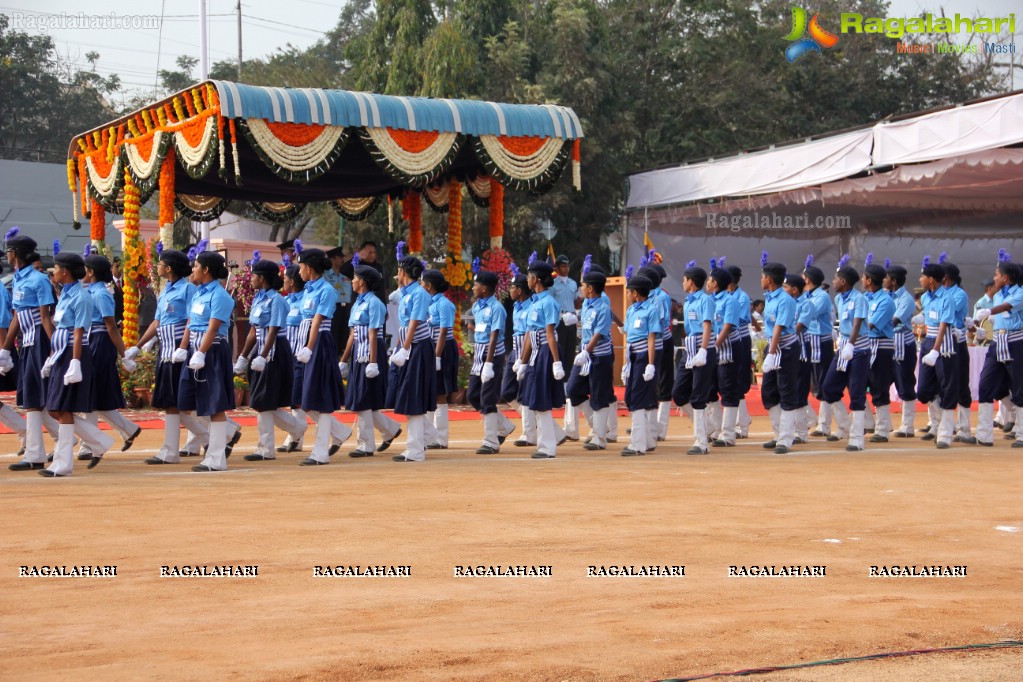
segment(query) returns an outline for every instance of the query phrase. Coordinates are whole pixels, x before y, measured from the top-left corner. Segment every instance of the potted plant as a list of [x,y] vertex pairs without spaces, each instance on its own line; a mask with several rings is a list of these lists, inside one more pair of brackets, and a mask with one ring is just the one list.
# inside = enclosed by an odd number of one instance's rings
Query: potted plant
[[245,377],[236,375],[234,378],[234,386],[236,407],[241,407],[248,404],[249,392],[249,383]]
[[157,352],[140,352],[135,358],[137,368],[135,372],[129,373],[122,368],[120,374],[122,389],[126,403],[135,408],[141,408],[150,406],[155,382],[155,370],[157,359]]

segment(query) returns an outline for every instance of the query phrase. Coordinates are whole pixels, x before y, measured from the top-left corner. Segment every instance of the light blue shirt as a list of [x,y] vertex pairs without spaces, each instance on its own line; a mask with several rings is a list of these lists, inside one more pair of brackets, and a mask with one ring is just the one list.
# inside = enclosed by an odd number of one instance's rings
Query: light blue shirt
[[438,293],[432,296],[429,311],[430,322],[432,327],[453,330],[456,311],[454,304],[442,293]]
[[525,301],[515,301],[513,304],[513,334],[516,336],[524,335],[528,328],[528,316],[532,303],[532,298]]
[[400,299],[398,307],[400,325],[406,328],[413,319],[425,323],[429,318],[432,299],[428,293],[415,281],[400,288]]
[[15,310],[32,309],[54,304],[53,290],[48,276],[37,270],[31,265],[27,265],[18,270],[15,274],[12,282],[13,304]]
[[739,322],[739,316],[737,308],[738,302],[737,298],[726,291],[718,292],[713,295],[714,310],[713,331],[715,335],[719,334],[725,324],[732,324],[732,332],[737,329]]
[[175,281],[166,285],[160,295],[157,303],[156,319],[160,325],[171,325],[186,321],[189,316],[189,309],[198,288],[184,277]]
[[13,317],[11,299],[6,287],[0,285],[0,329],[8,329]]
[[229,322],[235,306],[235,300],[224,289],[216,279],[199,287],[191,302],[188,329],[195,332],[204,332],[208,329],[211,319],[218,319],[222,323],[217,335],[226,336],[226,326]]
[[670,330],[671,320],[671,307],[672,307],[670,295],[659,287],[652,289],[648,298],[652,305],[658,308],[660,313],[661,327],[661,331]]
[[312,319],[318,314],[329,320],[333,317],[337,304],[337,295],[331,284],[321,277],[307,282],[304,287],[301,308],[303,319]]
[[660,335],[660,311],[649,299],[634,303],[628,308],[625,323],[627,344],[647,340],[650,334]]
[[[853,289],[847,292],[836,295],[835,302],[839,317],[839,333],[846,338],[851,337],[854,321],[858,318],[866,320],[868,312],[868,307],[866,298],[860,291]],[[859,332],[860,337],[865,336],[866,329],[861,325]]]
[[497,339],[500,344],[504,339],[504,332],[507,318],[507,314],[503,306],[493,295],[486,298],[477,300],[473,305],[472,312],[475,322],[474,339],[475,343],[489,343],[491,334],[495,331],[499,332]]
[[1011,310],[991,316],[993,329],[1013,331],[1023,329],[1023,288],[1014,285],[1004,287],[995,294],[992,307],[1006,303],[1012,306]]
[[249,317],[250,324],[256,327],[266,328],[273,327],[280,329],[286,326],[289,309],[288,303],[277,291],[269,289],[263,289],[256,292]]
[[73,329],[80,328],[87,331],[91,326],[93,306],[92,298],[80,282],[76,281],[72,283],[64,285],[55,309],[53,321],[57,328]]
[[810,307],[812,321],[807,326],[809,334],[830,337],[832,333],[833,307],[831,299],[821,286],[810,292],[804,292]]
[[895,312],[895,304],[891,296],[884,289],[876,292],[866,292],[865,297],[868,308],[867,320],[868,325],[874,325],[868,328],[867,334],[868,338],[893,338],[894,334],[893,319]]
[[955,324],[955,309],[954,304],[945,287],[939,287],[933,292],[925,291],[921,298],[925,320],[928,327],[938,327],[942,322],[953,328]]
[[349,322],[352,327],[357,326],[371,328],[382,329],[385,323],[386,309],[384,305],[372,291],[358,295],[352,309]]
[[560,319],[561,312],[557,303],[553,298],[549,290],[545,290],[534,295],[532,304],[527,317],[527,331],[533,331],[544,329],[548,325],[553,325],[556,327]]
[[601,338],[597,345],[603,345],[604,341],[610,341],[612,320],[610,304],[602,297],[584,299],[580,316],[581,322],[581,347],[585,348],[595,334],[600,334]]
[[891,294],[895,308],[893,316],[899,320],[899,324],[894,325],[894,330],[900,332],[912,332],[912,318],[915,312],[916,304],[914,296],[904,287]]
[[684,323],[686,336],[703,335],[703,322],[713,322],[715,314],[715,306],[714,299],[702,289],[687,296],[684,305]]
[[742,289],[737,287],[734,291],[730,292],[732,297],[736,300],[736,307],[740,325],[749,325],[751,322],[751,314],[750,312],[751,300],[747,293]]
[[765,292],[765,299],[764,322],[766,336],[770,339],[773,335],[775,325],[782,326],[782,335],[794,334],[797,308],[796,301],[779,286],[776,290]]
[[577,283],[567,277],[559,277],[554,278],[553,286],[549,290],[551,295],[560,307],[560,312],[575,312],[575,302],[577,297],[578,287]]
[[966,292],[955,283],[946,287],[954,306],[955,322],[956,329],[965,329],[965,319],[968,313],[968,298]]
[[92,299],[93,309],[92,322],[102,324],[107,317],[114,317],[115,313],[115,306],[113,296],[104,284],[99,282],[95,282],[86,287],[84,287]]
[[817,321],[815,314],[815,309],[811,301],[810,292],[804,292],[795,299],[797,304],[795,321],[797,326],[801,323],[804,327],[804,332],[808,334],[813,334],[810,330]]
[[303,298],[303,292],[293,292],[286,297],[286,301],[288,308],[286,320],[286,326],[291,327],[296,327],[300,326],[302,319],[301,307]]

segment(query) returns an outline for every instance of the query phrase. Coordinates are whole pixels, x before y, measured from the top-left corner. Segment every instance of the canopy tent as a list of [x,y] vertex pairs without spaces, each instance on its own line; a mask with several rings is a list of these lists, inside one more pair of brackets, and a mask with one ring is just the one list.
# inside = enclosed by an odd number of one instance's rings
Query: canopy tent
[[[644,232],[679,275],[691,258],[706,265],[710,257],[727,256],[727,261],[758,272],[760,250],[768,250],[770,258],[797,268],[810,253],[823,265],[832,266],[844,252],[861,266],[869,252],[880,262],[888,258],[916,273],[922,257],[946,251],[963,272],[965,289],[979,296],[981,280],[991,277],[999,247],[1023,257],[1019,227],[1023,222],[1023,95],[1018,93],[907,117],[788,146],[636,174],[629,178],[627,262],[637,263],[644,253]],[[675,297],[682,297],[681,288],[673,283]]]
[[[222,213],[228,200],[248,200],[265,219],[282,222],[300,213],[308,202],[327,202],[347,220],[362,220],[385,198],[402,200],[402,213],[409,223],[408,247],[413,254],[422,250],[421,200],[449,215],[449,254],[457,265],[461,255],[460,203],[463,183],[473,201],[490,208],[491,247],[500,247],[503,230],[503,189],[540,193],[552,187],[571,160],[574,187],[580,187],[579,148],[583,133],[578,117],[567,107],[387,96],[336,90],[271,88],[209,80],[76,137],[70,143],[67,168],[76,224],[79,212],[91,219],[91,240],[101,244],[105,237],[104,212],[125,213],[125,274],[142,276],[145,255],[138,241],[138,208],[159,188],[161,243],[169,246],[176,210],[195,220],[210,220]],[[126,319],[131,301],[126,291]]]

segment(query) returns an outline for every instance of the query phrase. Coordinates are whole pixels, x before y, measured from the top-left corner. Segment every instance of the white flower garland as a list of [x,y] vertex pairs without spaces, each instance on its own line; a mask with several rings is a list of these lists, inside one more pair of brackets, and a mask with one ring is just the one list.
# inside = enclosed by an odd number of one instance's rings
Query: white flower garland
[[194,147],[189,144],[183,133],[179,131],[174,133],[174,140],[179,159],[184,165],[193,168],[200,165],[206,158],[211,144],[216,135],[215,128],[215,117],[209,115],[205,122],[202,136],[198,144]]
[[159,233],[159,241],[163,244],[164,248],[173,248],[173,231],[174,223],[169,223],[160,226]]
[[427,186],[424,190],[431,204],[439,208],[447,206],[449,202],[450,184],[446,182],[438,186]]
[[111,166],[111,170],[107,176],[101,175],[99,171],[95,168],[92,156],[87,154],[86,159],[86,165],[89,178],[93,187],[103,198],[108,199],[117,191],[117,180],[123,176],[123,162],[120,155],[116,156]]
[[482,199],[489,199],[491,192],[490,176],[480,176],[472,180],[469,180],[468,183],[474,195]]
[[307,144],[295,147],[290,146],[275,136],[262,118],[250,118],[245,121],[260,147],[274,162],[290,171],[297,172],[309,170],[323,162],[334,149],[345,130],[343,126],[326,126],[319,136]]
[[407,175],[416,176],[425,175],[432,171],[445,160],[457,139],[457,133],[451,132],[441,132],[430,146],[419,153],[408,152],[400,147],[394,140],[386,128],[365,128],[368,134],[380,152],[399,170]]
[[166,133],[160,129],[153,133],[150,159],[144,159],[137,143],[129,139],[125,141],[124,146],[128,163],[134,174],[140,180],[148,180],[160,167],[163,159],[158,155],[157,151],[160,146],[163,137]]
[[376,197],[353,198],[340,198],[335,201],[342,209],[351,214],[358,214],[364,212],[374,201]]
[[512,178],[522,181],[528,181],[541,175],[555,161],[563,146],[566,141],[559,138],[547,138],[535,154],[523,156],[512,153],[503,146],[498,136],[488,135],[481,135],[479,139],[490,158],[499,169]]

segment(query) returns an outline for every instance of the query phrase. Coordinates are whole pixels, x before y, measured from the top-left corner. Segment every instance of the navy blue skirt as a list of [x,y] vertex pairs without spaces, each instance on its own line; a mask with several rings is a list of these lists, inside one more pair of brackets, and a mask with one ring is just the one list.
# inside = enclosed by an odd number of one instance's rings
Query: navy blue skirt
[[92,399],[93,411],[105,411],[121,409],[125,407],[125,402],[117,365],[117,351],[107,332],[94,332],[90,335],[89,346],[93,366]]
[[234,392],[233,371],[230,346],[225,338],[219,337],[211,346],[205,357],[205,366],[199,370],[193,370],[184,365],[180,377],[177,405],[180,411],[195,411],[198,416],[210,416],[236,408]]
[[[393,388],[394,396],[393,408],[396,414],[409,415],[422,415],[436,410],[437,382],[437,373],[435,369],[435,347],[431,338],[411,343],[410,356],[404,366],[397,368],[394,376],[395,384]],[[388,386],[389,393],[392,387]]]
[[531,411],[542,412],[563,407],[565,403],[564,381],[555,380],[553,374],[553,361],[549,346],[546,342],[540,345],[531,371],[527,375],[523,392],[523,402]]
[[580,367],[574,366],[566,385],[566,396],[571,400],[573,405],[580,405],[587,400],[594,411],[605,408],[615,399],[613,389],[613,371],[614,355],[596,356],[591,356],[590,373],[586,376],[580,376]]
[[50,341],[42,326],[38,325],[35,330],[35,343],[31,346],[26,347],[22,346],[19,352],[20,364],[18,368],[16,399],[17,405],[25,409],[45,409],[47,399],[47,381],[42,378],[40,372],[43,365],[50,354]]
[[50,376],[47,382],[47,392],[45,408],[49,411],[78,412],[87,413],[93,411],[92,403],[93,397],[93,365],[91,355],[88,351],[88,347],[84,347],[80,361],[82,376],[82,381],[73,384],[65,385],[63,380],[64,374],[68,371],[73,355],[73,349],[70,345],[64,349],[52,367]]
[[186,366],[187,362],[178,363],[158,361],[155,370],[155,383],[151,403],[154,408],[163,409],[173,408],[177,410],[178,404],[177,394],[181,379],[182,369]]
[[630,412],[654,409],[658,408],[658,383],[655,379],[648,381],[644,380],[643,375],[649,358],[648,353],[644,352],[630,354],[631,366],[628,381],[625,392],[625,401],[627,408]]
[[250,399],[249,406],[257,412],[270,411],[291,406],[294,360],[287,340],[283,334],[277,334],[274,346],[273,356],[262,372],[249,371]]
[[366,378],[365,373],[366,364],[353,362],[349,366],[348,385],[346,391],[346,408],[350,411],[355,412],[384,409],[388,386],[389,368],[386,362],[386,345],[383,338],[378,338],[376,352],[377,364],[381,372],[376,378],[370,379]]
[[301,408],[306,411],[325,413],[331,413],[338,410],[344,402],[344,391],[337,360],[338,356],[331,331],[321,329],[318,333],[310,361],[304,367],[301,397]]
[[513,370],[514,363],[519,358],[508,355],[505,365],[502,380],[500,397],[502,402],[511,402],[519,397],[520,388],[516,373]]
[[437,372],[437,394],[446,396],[459,390],[458,382],[459,356],[457,344],[454,340],[448,339],[445,343],[441,358],[441,370]]
[[305,366],[294,359],[294,355],[292,355],[292,378],[291,407],[294,409],[301,409],[302,397],[302,393],[304,385],[304,370]]

